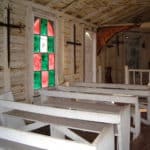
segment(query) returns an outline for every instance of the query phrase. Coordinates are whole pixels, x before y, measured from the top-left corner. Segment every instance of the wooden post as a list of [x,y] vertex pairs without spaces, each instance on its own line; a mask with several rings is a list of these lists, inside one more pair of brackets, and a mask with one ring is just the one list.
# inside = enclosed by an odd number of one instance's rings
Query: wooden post
[[98,69],[98,76],[99,78],[98,77],[99,83],[102,83],[102,66],[99,66]]
[[149,80],[148,84],[150,87],[150,70],[149,73]]
[[[11,90],[11,86],[10,81],[11,83],[10,78],[10,69],[8,67],[8,58],[7,43],[7,28],[3,27],[3,47],[4,59],[4,63],[3,61],[4,65],[4,92],[7,92]],[[5,10],[4,13],[4,18],[8,17],[7,16],[7,10]],[[6,5],[8,5],[7,3]]]
[[125,69],[125,84],[129,84],[129,75],[128,66],[126,64]]
[[147,100],[148,101],[148,105],[147,108],[148,106],[147,111],[147,119],[150,123],[150,98],[149,96]]
[[92,81],[95,82],[96,82],[96,34],[97,33],[93,32],[93,70]]

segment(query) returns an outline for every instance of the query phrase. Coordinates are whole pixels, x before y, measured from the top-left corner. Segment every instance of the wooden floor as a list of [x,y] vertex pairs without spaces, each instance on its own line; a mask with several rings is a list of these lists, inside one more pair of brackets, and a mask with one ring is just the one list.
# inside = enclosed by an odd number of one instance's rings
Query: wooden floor
[[142,131],[140,135],[131,145],[131,150],[150,150],[150,126],[142,125]]

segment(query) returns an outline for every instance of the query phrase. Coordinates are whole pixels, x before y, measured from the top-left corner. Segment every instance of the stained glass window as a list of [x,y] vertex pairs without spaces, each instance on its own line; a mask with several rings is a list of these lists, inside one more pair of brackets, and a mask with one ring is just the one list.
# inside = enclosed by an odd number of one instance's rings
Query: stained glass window
[[33,29],[34,35],[33,57],[34,81],[34,88],[35,90],[38,89],[55,86],[55,44],[55,40],[54,23],[51,21],[46,19],[40,18],[35,17]]

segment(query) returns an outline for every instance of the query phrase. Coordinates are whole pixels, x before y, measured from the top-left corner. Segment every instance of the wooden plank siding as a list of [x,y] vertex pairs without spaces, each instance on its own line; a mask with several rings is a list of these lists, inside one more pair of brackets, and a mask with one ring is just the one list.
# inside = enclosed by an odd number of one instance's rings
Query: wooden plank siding
[[[56,21],[60,25],[56,25],[57,34],[58,38],[56,41],[56,77],[58,77],[58,83],[66,81],[83,81],[83,76],[84,64],[83,62],[84,58],[83,53],[84,55],[84,36],[83,38],[85,28],[89,28],[90,26],[85,25],[73,18],[65,16],[60,17],[60,15],[45,7],[45,11],[43,6],[33,5],[29,2],[22,2],[15,0],[7,0],[12,9],[11,14],[11,23],[16,24],[22,24],[26,25],[25,29],[20,30],[18,29],[11,29],[11,39],[10,48],[11,46],[10,55],[10,70],[9,68],[10,75],[7,76],[10,78],[10,89],[13,93],[16,101],[25,100],[29,92],[28,88],[32,89],[30,80],[32,80],[31,74],[32,62],[32,41],[31,43],[32,36],[32,14],[28,13],[29,7],[33,14],[40,14],[40,16],[46,17],[52,16]],[[3,35],[3,29],[4,28],[0,27],[0,65],[3,69],[0,69],[0,88],[4,88],[6,77],[4,81],[5,74],[2,73],[6,70],[8,70],[6,66],[6,50],[4,54],[4,41],[7,45],[6,39]],[[77,72],[75,75],[73,68],[74,68],[73,59],[74,58],[73,53],[73,49],[74,51],[73,45],[67,45],[66,42],[69,41],[73,41],[73,27],[74,23],[76,26],[76,40],[83,45],[76,47],[76,60]],[[0,7],[0,16],[3,14],[4,6],[5,1]],[[7,19],[0,19],[3,23]],[[6,69],[4,69],[4,65],[3,62],[5,62]],[[29,94],[32,96],[34,94]],[[5,61],[2,60],[5,58]],[[30,20],[30,22],[26,20]],[[28,34],[25,32],[29,32]],[[6,45],[5,48],[7,50]]]
[[[83,39],[84,29],[84,25],[82,25],[79,23],[73,22],[75,21],[65,19],[64,26],[64,80],[67,81],[79,81],[83,79],[83,46],[84,42]],[[74,50],[73,45],[69,45],[65,43],[68,41],[73,41],[73,24],[77,25],[76,26],[76,40],[82,44],[81,46],[76,46],[76,68],[77,73],[75,75],[74,72],[74,60],[73,62],[74,57],[73,52]]]
[[[3,29],[4,28],[0,27],[0,94],[4,92],[4,65],[3,61],[4,63],[3,54],[3,50],[4,52],[3,47],[3,39],[4,41],[3,36]],[[3,17],[2,4],[1,6],[2,0],[0,3],[0,21],[2,21],[4,16]]]

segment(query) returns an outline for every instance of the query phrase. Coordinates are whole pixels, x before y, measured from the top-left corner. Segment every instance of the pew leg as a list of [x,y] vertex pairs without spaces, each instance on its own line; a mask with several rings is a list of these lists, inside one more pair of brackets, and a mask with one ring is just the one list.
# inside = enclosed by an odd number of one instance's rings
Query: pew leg
[[64,139],[65,139],[65,135],[59,132],[55,127],[55,125],[50,125],[50,135],[53,137]]
[[150,97],[148,97],[148,104],[147,108],[148,106],[147,111],[147,119],[150,124]]
[[150,125],[150,97],[148,97],[147,100],[147,119],[142,119],[142,122],[147,125]]
[[118,133],[118,146],[119,150],[130,150],[130,115],[131,117],[130,112],[130,106],[126,106],[126,108],[122,113],[121,118],[121,120],[120,124],[117,125]]
[[135,128],[135,132],[133,137],[134,139],[138,137],[140,133],[141,127],[141,120],[140,122],[141,118],[139,106],[139,105],[138,101],[135,105],[135,113],[134,118]]

